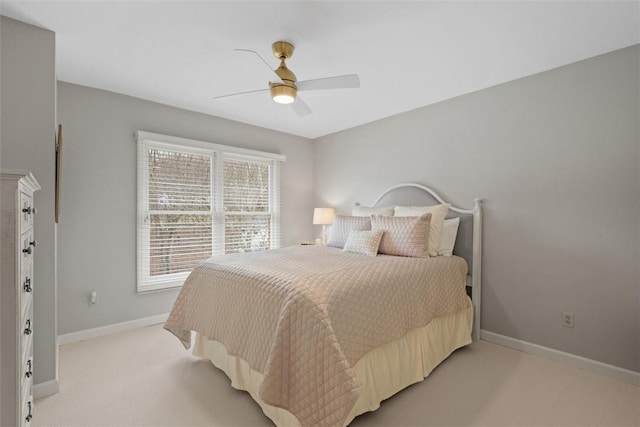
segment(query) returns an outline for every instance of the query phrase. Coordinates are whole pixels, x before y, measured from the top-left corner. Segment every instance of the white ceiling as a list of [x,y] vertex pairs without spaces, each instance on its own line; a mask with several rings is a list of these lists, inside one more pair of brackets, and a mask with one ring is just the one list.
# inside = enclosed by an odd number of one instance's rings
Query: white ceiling
[[[310,138],[314,138],[631,45],[640,42],[640,1],[407,1],[283,1],[192,1],[188,2],[168,1],[1,1],[0,14],[55,31],[56,35],[57,79],[116,92]],[[232,51],[235,47],[256,50],[275,68],[277,63],[270,50],[272,41],[288,40],[297,48],[288,64],[300,80],[355,73],[360,75],[361,88],[307,92],[301,94],[314,113],[301,119],[287,106],[275,104],[266,92],[216,100],[213,96],[264,88],[273,75],[255,56]]]

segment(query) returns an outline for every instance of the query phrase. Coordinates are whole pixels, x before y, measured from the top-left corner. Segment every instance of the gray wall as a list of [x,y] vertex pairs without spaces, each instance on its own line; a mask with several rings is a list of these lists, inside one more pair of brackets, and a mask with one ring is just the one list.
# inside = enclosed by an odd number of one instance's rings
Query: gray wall
[[[283,196],[283,245],[298,243],[311,237],[313,204],[313,146],[310,140],[101,90],[58,82],[58,114],[64,130],[58,256],[59,292],[59,333],[63,334],[106,325],[168,313],[177,295],[176,289],[137,295],[136,288],[136,143],[133,132],[140,130],[287,155],[282,174]],[[97,291],[99,304],[89,307],[88,300],[91,290]]]
[[38,243],[34,267],[34,380],[36,384],[57,379],[56,287],[55,262],[54,186],[55,166],[55,113],[56,107],[55,92],[56,88],[55,67],[55,33],[4,17],[0,17],[1,112],[0,139],[0,164],[2,168],[30,170],[43,188],[35,194],[35,202],[39,211],[35,218],[35,234]]
[[[318,139],[315,145],[316,204],[334,204],[342,211],[349,212],[352,202],[372,203],[383,190],[397,183],[411,181],[431,185],[459,206],[471,207],[476,196],[485,199],[482,328],[506,336],[564,351],[627,369],[640,371],[639,274],[640,215],[639,144],[639,46],[635,46],[501,85]],[[560,325],[563,311],[575,312],[575,329]]]

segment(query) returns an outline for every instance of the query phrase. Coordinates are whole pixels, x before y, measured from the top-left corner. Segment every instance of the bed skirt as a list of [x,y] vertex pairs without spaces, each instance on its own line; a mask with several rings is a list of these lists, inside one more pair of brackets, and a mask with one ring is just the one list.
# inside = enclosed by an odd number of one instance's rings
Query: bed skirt
[[[362,385],[359,397],[346,420],[345,425],[349,424],[356,416],[379,408],[381,402],[407,387],[426,378],[435,367],[449,356],[455,350],[471,343],[471,335],[473,320],[473,308],[470,303],[468,307],[456,313],[433,319],[427,326],[409,331],[404,337],[374,349],[361,358],[353,367],[356,376]],[[230,378],[233,387],[248,392],[261,407],[264,413],[279,427],[301,427],[298,419],[286,409],[274,407],[263,402],[258,395],[259,386],[263,378],[262,374],[250,368],[247,362],[236,356],[228,354],[224,345],[197,333],[193,353],[196,356],[207,358]]]

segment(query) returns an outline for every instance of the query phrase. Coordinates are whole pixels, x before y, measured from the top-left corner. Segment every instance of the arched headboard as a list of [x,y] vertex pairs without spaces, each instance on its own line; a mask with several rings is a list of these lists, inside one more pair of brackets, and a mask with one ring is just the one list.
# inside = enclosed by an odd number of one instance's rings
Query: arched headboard
[[[453,254],[465,259],[469,266],[469,281],[474,309],[474,316],[473,339],[478,340],[480,335],[481,293],[482,245],[482,199],[475,198],[473,208],[467,209],[455,206],[451,203],[448,218],[460,216],[460,224]],[[378,206],[384,201],[384,205],[397,205],[412,206],[429,205],[424,199],[410,194],[404,194],[404,199],[397,194],[406,189],[415,189],[424,196],[425,194],[437,203],[449,203],[434,190],[424,185],[416,183],[402,183],[391,187],[382,192],[371,206]]]

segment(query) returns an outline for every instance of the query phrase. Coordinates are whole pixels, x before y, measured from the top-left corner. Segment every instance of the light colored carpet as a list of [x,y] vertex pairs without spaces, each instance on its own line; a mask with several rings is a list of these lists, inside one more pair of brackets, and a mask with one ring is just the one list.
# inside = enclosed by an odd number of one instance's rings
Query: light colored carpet
[[[67,345],[60,347],[60,393],[36,401],[33,427],[48,426],[268,426],[272,424],[248,394],[231,388],[229,380],[207,360],[197,359],[185,350],[177,339],[158,325]],[[357,417],[352,426],[591,426],[640,426],[640,389],[632,385],[485,342],[478,342],[456,352],[444,362],[424,381],[409,387],[383,403],[377,411]]]

